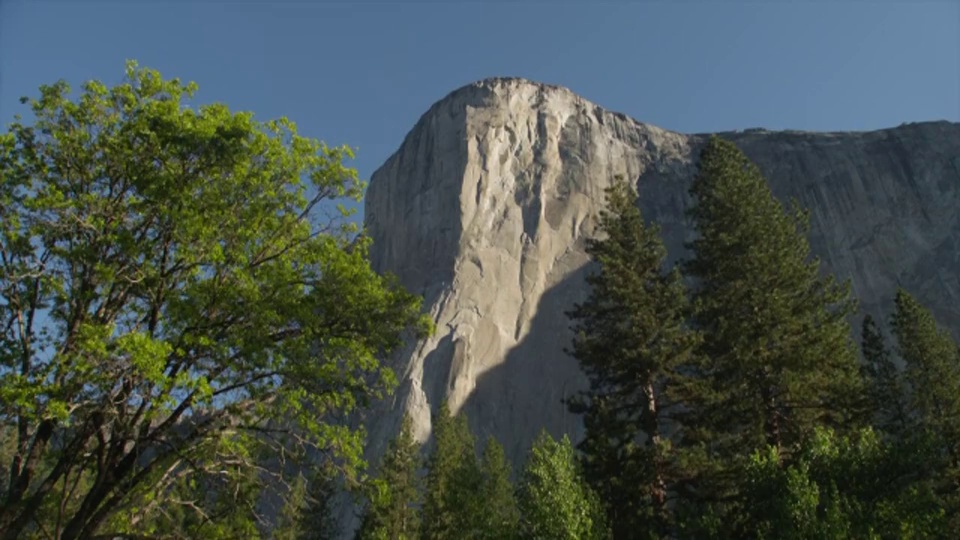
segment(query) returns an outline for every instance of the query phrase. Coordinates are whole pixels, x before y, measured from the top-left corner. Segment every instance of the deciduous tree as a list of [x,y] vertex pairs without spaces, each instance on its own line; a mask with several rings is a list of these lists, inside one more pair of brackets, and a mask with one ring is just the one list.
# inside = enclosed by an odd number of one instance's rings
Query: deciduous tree
[[[754,454],[744,479],[745,494],[749,501],[744,507],[751,537],[784,539],[913,538],[935,538],[949,536],[944,512],[928,484],[917,481],[915,460],[926,457],[917,448],[894,441],[885,442],[870,428],[850,436],[838,436],[832,430],[817,428],[813,437],[807,440],[786,466],[775,448],[769,447]],[[722,530],[712,537],[729,537]]]
[[534,540],[605,540],[610,537],[606,524],[603,508],[596,493],[589,487],[581,473],[573,445],[565,435],[559,442],[542,430],[530,452],[521,480],[518,497],[521,519],[521,537]]
[[13,439],[0,506],[0,537],[13,539],[39,527],[63,540],[116,532],[107,523],[133,530],[154,512],[177,505],[192,511],[186,500],[170,501],[176,484],[196,474],[215,482],[227,481],[221,471],[237,471],[236,478],[261,482],[256,456],[266,447],[274,457],[310,454],[334,461],[350,477],[359,465],[362,436],[338,419],[391,388],[395,378],[377,359],[400,343],[405,330],[423,333],[430,328],[417,299],[369,268],[366,239],[357,238],[347,210],[336,202],[360,199],[364,185],[344,162],[352,151],[298,135],[294,123],[284,118],[262,122],[219,104],[191,107],[196,86],[162,78],[157,72],[130,64],[126,81],[112,88],[90,81],[73,101],[65,81],[41,88],[37,99],[27,100],[34,118],[29,124],[17,118],[0,138],[0,429]]

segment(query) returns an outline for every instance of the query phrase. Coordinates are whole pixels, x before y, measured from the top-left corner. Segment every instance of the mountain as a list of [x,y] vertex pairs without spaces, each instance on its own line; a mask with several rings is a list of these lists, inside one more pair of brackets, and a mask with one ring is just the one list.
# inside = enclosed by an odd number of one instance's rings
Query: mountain
[[[496,77],[460,88],[429,108],[396,151],[372,176],[366,198],[365,223],[373,242],[372,261],[378,271],[395,273],[409,290],[422,295],[438,327],[435,336],[408,346],[392,359],[401,384],[396,396],[368,421],[371,457],[378,455],[398,429],[401,413],[410,412],[418,439],[428,440],[431,414],[446,398],[454,411],[464,410],[481,440],[492,433],[518,465],[541,427],[578,439],[582,428],[560,401],[586,384],[574,360],[564,353],[571,337],[565,312],[587,295],[584,277],[591,267],[583,247],[604,200],[603,190],[617,174],[636,182],[645,219],[659,223],[672,261],[685,256],[683,245],[693,234],[685,212],[691,201],[686,191],[695,172],[697,156],[708,135],[671,132],[604,109],[563,88],[518,79]],[[811,245],[826,270],[851,281],[862,310],[886,319],[897,284],[904,286],[955,331],[960,325],[960,123],[927,122],[868,132],[819,133],[754,129],[719,134],[735,142],[761,169],[779,199],[795,198],[811,211]]]

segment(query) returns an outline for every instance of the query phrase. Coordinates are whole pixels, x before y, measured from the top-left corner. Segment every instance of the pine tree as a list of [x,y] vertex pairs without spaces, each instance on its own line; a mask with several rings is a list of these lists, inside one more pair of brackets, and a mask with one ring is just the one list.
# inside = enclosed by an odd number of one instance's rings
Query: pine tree
[[960,433],[960,366],[957,356],[957,346],[948,332],[939,328],[931,312],[925,308],[905,290],[899,289],[895,299],[895,311],[891,324],[898,343],[898,351],[905,364],[905,375],[912,389],[912,405],[918,414],[923,425],[931,430],[955,439]]
[[646,226],[636,203],[636,191],[619,176],[606,191],[606,209],[601,212],[599,223],[600,238],[588,240],[587,252],[598,265],[598,271],[586,278],[592,294],[568,314],[575,323],[572,353],[591,382],[589,389],[569,401],[570,411],[583,414],[587,434],[578,447],[584,452],[585,473],[604,502],[616,537],[657,537],[667,534],[670,527],[667,507],[668,473],[663,414],[672,404],[666,391],[669,379],[678,377],[677,368],[688,359],[697,339],[685,326],[686,293],[678,271],[662,272],[666,253],[657,226]]
[[789,212],[775,199],[757,167],[731,143],[713,135],[700,155],[699,170],[690,191],[696,202],[689,213],[696,223],[697,238],[690,245],[694,257],[684,265],[686,275],[694,279],[694,324],[704,334],[700,352],[699,384],[688,387],[691,411],[685,431],[685,443],[703,449],[703,468],[713,480],[700,488],[699,495],[730,496],[730,487],[737,476],[736,463],[745,455],[769,445],[785,457],[819,425],[849,429],[854,408],[862,401],[863,385],[847,318],[854,306],[847,286],[840,286],[830,277],[820,277],[818,259],[811,260],[807,237],[808,215],[794,203]]
[[417,506],[419,502],[419,446],[413,438],[411,419],[405,416],[399,434],[389,445],[387,451],[382,460],[378,476],[367,489],[368,502],[357,537],[362,540],[411,540],[418,537],[420,524]]
[[304,511],[307,505],[307,482],[303,474],[298,474],[290,487],[290,494],[280,510],[274,527],[270,535],[273,540],[297,540],[301,532],[300,525]]
[[558,443],[546,431],[542,431],[534,444],[524,470],[518,496],[521,518],[520,533],[522,538],[533,540],[605,540],[610,537],[605,521],[605,517],[598,496],[592,491],[583,478],[579,469],[573,446],[566,436]]
[[910,426],[909,417],[908,397],[904,383],[902,374],[892,359],[890,351],[886,344],[882,331],[870,315],[866,315],[862,323],[861,346],[864,362],[863,369],[870,409],[873,413],[873,424],[882,432],[894,438],[905,436]]
[[340,537],[340,525],[334,513],[334,498],[337,492],[337,484],[335,480],[335,471],[329,467],[314,470],[307,478],[304,505],[299,515],[297,540],[332,540]]
[[474,528],[477,532],[476,539],[505,540],[516,537],[519,515],[513,485],[510,479],[511,469],[502,447],[494,438],[489,437],[485,446],[481,462],[482,484],[478,493],[478,520]]
[[904,375],[910,389],[910,408],[915,412],[920,431],[933,439],[940,457],[927,462],[928,473],[941,479],[939,490],[944,496],[944,505],[949,508],[952,516],[957,519],[958,502],[957,495],[960,490],[960,362],[957,345],[947,331],[939,328],[931,312],[901,288],[895,296],[895,310],[891,324],[897,340],[898,352],[905,364]]
[[475,443],[464,415],[452,416],[447,403],[443,403],[434,420],[434,448],[429,457],[423,511],[422,537],[427,540],[463,539],[464,530],[470,530],[477,512],[477,493],[481,483],[481,474],[477,461]]

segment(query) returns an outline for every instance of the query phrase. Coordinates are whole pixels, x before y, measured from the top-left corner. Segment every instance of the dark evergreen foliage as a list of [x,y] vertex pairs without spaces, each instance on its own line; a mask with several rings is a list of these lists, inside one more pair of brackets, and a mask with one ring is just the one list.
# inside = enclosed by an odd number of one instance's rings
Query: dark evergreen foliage
[[480,490],[478,492],[478,505],[477,519],[473,528],[476,532],[476,539],[504,540],[516,537],[520,518],[511,477],[511,467],[505,455],[502,446],[491,436],[487,441],[482,457],[481,466],[482,477]]
[[463,532],[471,528],[475,509],[476,494],[482,483],[482,475],[476,458],[475,441],[464,415],[453,416],[447,403],[443,403],[433,421],[434,447],[429,458],[423,512],[422,538],[432,540],[458,539],[463,537]]
[[890,350],[887,346],[882,332],[872,316],[866,315],[862,323],[861,346],[864,362],[863,370],[867,389],[868,409],[872,411],[872,424],[882,432],[895,438],[907,435],[911,425],[904,376],[893,360]]
[[890,328],[898,343],[893,351],[886,345],[880,325],[869,315],[863,319],[859,359],[848,320],[854,305],[847,288],[822,275],[805,238],[807,218],[796,206],[788,212],[775,199],[754,165],[732,144],[713,137],[702,153],[700,172],[691,190],[696,202],[692,210],[699,235],[691,245],[694,257],[683,266],[692,288],[688,295],[679,271],[663,269],[666,253],[655,226],[644,224],[632,187],[618,178],[607,191],[607,207],[598,220],[600,236],[587,244],[597,270],[587,278],[592,294],[569,313],[575,333],[571,350],[590,381],[589,388],[569,401],[570,410],[582,414],[586,430],[579,457],[568,439],[557,441],[543,432],[532,449],[514,497],[501,447],[491,438],[479,462],[465,418],[443,406],[434,423],[435,446],[429,459],[421,538],[679,538],[702,539],[751,538],[945,538],[958,528],[960,472],[960,352],[954,340],[910,294],[898,290]]
[[688,414],[684,422],[684,445],[700,453],[691,463],[702,472],[694,498],[714,502],[713,509],[734,508],[746,455],[770,445],[780,457],[787,457],[821,425],[846,430],[855,426],[857,406],[863,402],[858,360],[847,318],[854,306],[848,288],[819,273],[819,262],[811,257],[807,239],[808,215],[794,204],[787,210],[774,197],[757,167],[732,143],[713,136],[701,153],[698,172],[690,191],[695,201],[690,211],[698,237],[689,245],[694,255],[684,266],[685,273],[693,282],[693,324],[704,335],[698,353],[697,380],[686,388]]
[[390,444],[380,466],[379,476],[371,483],[367,490],[368,503],[364,513],[362,523],[357,535],[359,540],[411,540],[419,537],[420,517],[418,510],[420,491],[420,480],[418,474],[420,461],[419,446],[413,438],[411,420],[405,416],[399,434]]
[[694,301],[696,326],[702,330],[703,374],[709,378],[711,392],[697,404],[707,410],[708,425],[699,436],[723,453],[727,448],[738,453],[767,444],[786,450],[803,439],[818,425],[843,426],[852,398],[861,391],[858,364],[847,317],[855,306],[847,286],[836,285],[832,277],[820,277],[819,261],[810,257],[807,213],[793,204],[789,210],[784,209],[771,192],[756,166],[732,143],[713,136],[702,152],[698,173],[690,191],[696,201],[690,213],[695,222],[697,237],[690,245],[694,257],[685,265],[686,274],[695,280]]
[[584,452],[584,470],[591,485],[601,495],[616,537],[654,538],[667,534],[671,527],[667,501],[672,472],[664,424],[674,403],[670,385],[680,377],[678,368],[688,361],[697,337],[685,327],[686,293],[678,271],[662,272],[666,252],[656,226],[647,227],[636,204],[636,191],[620,177],[606,190],[607,206],[599,217],[600,238],[588,240],[587,252],[598,265],[598,271],[586,278],[592,294],[569,313],[575,334],[572,352],[591,382],[588,390],[569,400],[570,411],[583,414],[587,434],[578,447]]
[[897,350],[905,365],[904,374],[909,389],[908,400],[911,411],[916,418],[915,435],[926,441],[932,441],[936,453],[920,465],[925,476],[933,479],[942,504],[955,527],[960,526],[960,360],[956,343],[948,332],[938,326],[931,312],[901,288],[895,295],[895,310],[891,322],[893,332],[897,339]]

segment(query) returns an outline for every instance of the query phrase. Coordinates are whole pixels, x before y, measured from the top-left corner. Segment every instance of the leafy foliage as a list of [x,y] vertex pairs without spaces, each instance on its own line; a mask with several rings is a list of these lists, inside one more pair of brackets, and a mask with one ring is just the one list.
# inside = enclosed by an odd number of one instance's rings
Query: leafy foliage
[[586,431],[579,456],[570,441],[540,433],[515,489],[503,448],[490,437],[479,460],[467,420],[443,404],[433,423],[434,444],[421,482],[419,449],[406,418],[370,483],[360,483],[362,433],[343,419],[393,389],[395,378],[380,360],[406,338],[424,336],[432,327],[417,298],[369,268],[369,240],[358,233],[341,201],[360,199],[364,185],[344,162],[352,152],[300,136],[286,118],[263,122],[219,104],[191,108],[196,87],[129,63],[126,82],[112,88],[90,81],[74,101],[65,82],[43,87],[31,104],[32,125],[16,118],[0,141],[0,537],[73,539],[139,535],[169,538],[261,538],[312,540],[336,535],[329,502],[336,487],[364,485],[368,503],[358,537],[379,539],[809,538],[947,538],[960,524],[960,347],[907,291],[897,291],[891,325],[897,347],[888,349],[879,324],[865,317],[859,367],[847,318],[855,306],[847,288],[822,275],[806,240],[809,216],[795,205],[786,210],[773,196],[757,168],[732,144],[715,137],[704,148],[692,191],[698,236],[682,272],[662,269],[666,254],[656,226],[645,225],[630,185],[618,178],[608,191],[598,237],[587,242],[598,271],[588,278],[592,295],[570,313],[576,335],[571,350],[591,382],[589,389],[569,402],[570,409],[583,414]]
[[523,473],[522,482],[518,497],[521,516],[521,534],[523,538],[538,540],[572,540],[607,539],[609,535],[599,498],[586,483],[581,474],[572,444],[566,436],[558,442],[543,430],[533,445]]
[[746,476],[749,518],[756,538],[804,539],[809,538],[931,538],[948,536],[944,514],[931,490],[908,481],[917,459],[925,457],[912,451],[908,446],[885,446],[871,429],[864,430],[852,438],[836,436],[832,431],[820,428],[791,463],[785,468],[776,448],[770,447],[754,454]]
[[[93,80],[73,102],[66,82],[41,87],[39,98],[28,100],[35,120],[30,126],[17,119],[0,138],[0,410],[3,433],[12,438],[0,516],[5,539],[42,527],[61,539],[137,531],[162,512],[186,512],[202,522],[217,521],[207,508],[179,495],[181,486],[224,485],[217,493],[245,493],[264,483],[260,455],[290,458],[311,454],[336,464],[349,480],[361,463],[362,432],[350,430],[338,419],[392,388],[394,377],[377,359],[400,343],[405,331],[430,331],[417,299],[369,268],[367,239],[357,238],[347,210],[333,202],[360,198],[364,185],[344,163],[352,151],[300,136],[290,120],[255,121],[251,113],[234,113],[221,103],[192,109],[186,102],[198,88],[129,63],[126,82],[111,88]],[[226,499],[215,499],[213,507],[249,508]],[[252,507],[246,520],[259,524],[262,518]],[[328,219],[317,219],[325,205]]]
[[901,289],[897,293],[895,300],[896,309],[891,324],[898,343],[898,351],[905,364],[905,376],[911,388],[911,404],[923,428],[941,434],[949,446],[945,450],[952,454],[956,452],[960,425],[960,368],[957,346],[947,331],[939,328],[931,313],[905,291]]
[[339,486],[334,471],[321,469],[312,471],[307,477],[307,482],[305,488],[305,497],[299,508],[296,517],[296,532],[295,537],[299,540],[333,540],[340,538],[341,526],[334,514],[336,508],[334,504],[335,497],[339,492]]

